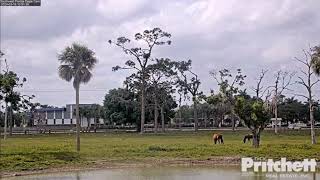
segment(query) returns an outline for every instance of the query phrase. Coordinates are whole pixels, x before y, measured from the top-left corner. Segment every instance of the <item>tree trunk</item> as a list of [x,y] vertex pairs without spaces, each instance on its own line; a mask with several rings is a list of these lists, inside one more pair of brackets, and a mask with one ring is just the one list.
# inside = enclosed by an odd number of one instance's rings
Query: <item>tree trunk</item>
[[10,114],[9,121],[9,136],[12,136],[13,128],[13,111],[11,106],[9,109],[9,116]]
[[311,142],[312,144],[316,144],[316,138],[314,125],[315,125],[314,113],[314,109],[312,103],[313,102],[309,100],[309,110],[310,116],[311,132]]
[[231,113],[232,127],[232,131],[235,131],[235,116],[233,111],[233,109]]
[[275,105],[275,111],[274,109],[275,113],[274,111],[275,115],[275,134],[278,134],[278,112],[277,101],[277,97],[276,99],[275,102],[276,100]]
[[165,132],[165,122],[164,109],[163,105],[162,104],[160,109],[161,113],[161,117],[162,127],[162,132]]
[[193,98],[194,108],[194,125],[195,123],[194,127],[196,132],[198,131],[198,120],[197,107],[197,103],[195,97],[196,99],[195,95]]
[[144,132],[145,115],[145,83],[144,74],[143,72],[142,79],[143,77],[141,88],[141,116],[140,129],[140,133],[143,134]]
[[7,136],[7,129],[8,125],[7,127],[8,120],[7,122],[8,118],[7,119],[8,115],[8,111],[7,107],[8,109],[7,102],[5,102],[5,115],[4,120],[5,118],[4,122],[5,120],[4,125],[4,140],[6,140]]
[[178,124],[179,122],[178,127],[179,125],[179,130],[182,130],[182,124],[181,126],[182,121],[182,117],[181,106],[179,108],[179,113],[178,111],[179,115],[179,119]]
[[80,152],[80,123],[79,108],[79,87],[80,89],[79,85],[77,85],[76,90],[76,148],[77,152]]
[[97,119],[98,118],[94,117],[94,133],[96,133],[97,127]]
[[155,97],[155,101],[154,114],[154,132],[157,133],[158,131],[158,118],[159,114],[158,107],[158,101]]
[[254,130],[253,132],[252,130],[253,138],[253,147],[255,148],[259,148],[260,144],[260,131],[258,130]]
[[87,132],[90,132],[91,122],[91,118],[87,118],[87,124],[88,122],[87,127]]
[[204,118],[204,127],[207,128],[207,120],[208,118],[207,113],[205,113]]

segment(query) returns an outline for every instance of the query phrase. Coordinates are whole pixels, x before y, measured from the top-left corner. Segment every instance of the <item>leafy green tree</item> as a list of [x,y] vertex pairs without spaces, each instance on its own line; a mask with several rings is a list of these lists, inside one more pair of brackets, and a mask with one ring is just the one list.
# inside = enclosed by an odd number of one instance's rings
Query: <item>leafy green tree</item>
[[176,91],[178,95],[178,110],[177,115],[179,116],[175,119],[178,119],[178,122],[175,123],[178,123],[179,128],[181,131],[182,125],[182,101],[184,101],[188,99],[189,97],[188,95],[184,93],[183,87],[178,84],[176,84]]
[[316,104],[317,109],[316,107],[315,110],[314,114],[315,112],[314,118],[315,116],[315,121],[319,123],[320,123],[320,105],[318,101]]
[[92,76],[92,71],[97,62],[94,52],[87,47],[76,43],[71,44],[73,45],[67,47],[58,55],[58,59],[61,65],[59,67],[58,72],[60,77],[65,80],[69,82],[73,80],[73,86],[76,92],[76,120],[77,136],[76,140],[77,144],[76,149],[79,153],[80,149],[80,128],[79,105],[79,94],[80,84],[89,82]]
[[105,111],[104,107],[98,104],[93,104],[90,108],[92,114],[93,114],[92,118],[94,118],[94,132],[96,132],[97,128],[97,123],[98,123],[100,119],[105,117]]
[[[311,62],[312,68],[315,74],[319,77],[320,77],[320,46],[315,46],[312,50],[312,58]],[[320,112],[319,103],[317,106],[318,108],[315,114],[316,120],[318,117],[318,121],[320,121],[319,119],[320,117]]]
[[278,109],[279,113],[279,116],[282,117],[283,120],[287,122],[287,125],[289,122],[294,123],[300,121],[307,122],[308,118],[308,106],[307,106],[293,97],[289,98],[285,98],[281,103],[280,101]]
[[91,122],[91,117],[92,119],[94,115],[92,111],[91,112],[91,107],[87,107],[86,106],[82,107],[79,107],[79,116],[82,123],[83,118],[86,118],[87,122],[87,126],[86,131],[89,132],[90,132]]
[[108,119],[110,124],[116,123],[119,124],[129,123],[132,124],[137,124],[139,120],[139,115],[140,111],[139,104],[134,93],[128,89],[125,89],[119,88],[117,89],[111,89],[105,96],[104,101],[105,119]]
[[[235,97],[241,90],[239,88],[245,84],[244,80],[247,76],[243,75],[241,69],[237,69],[235,74],[234,72],[234,74],[228,69],[221,69],[223,70],[216,71],[214,70],[210,72],[212,76],[216,81],[219,87],[219,95],[220,103],[221,103],[230,107],[225,109],[229,111],[229,113],[232,117],[232,128],[234,131],[235,125],[235,113],[234,111]],[[228,113],[227,111],[226,114]]]
[[311,59],[311,63],[313,71],[319,76],[320,76],[320,46],[316,46],[311,50],[312,52]]
[[152,54],[155,46],[165,45],[166,44],[170,45],[171,41],[167,39],[172,35],[164,31],[159,28],[152,28],[154,29],[144,31],[140,33],[135,34],[135,40],[139,43],[141,42],[145,45],[141,47],[128,47],[131,40],[125,37],[119,37],[116,42],[109,40],[109,44],[114,44],[122,49],[125,54],[130,55],[133,59],[126,61],[124,68],[120,66],[113,67],[113,71],[116,71],[120,69],[130,69],[135,70],[135,72],[130,79],[135,79],[139,85],[139,87],[141,98],[141,117],[140,122],[141,126],[139,130],[142,133],[144,133],[145,114],[146,102],[146,96],[147,80],[149,75],[147,71],[147,65],[151,64],[152,58]]
[[158,126],[159,108],[161,113],[162,131],[164,132],[165,129],[164,124],[165,126],[164,110],[166,105],[169,105],[167,99],[168,101],[168,95],[169,95],[175,92],[175,89],[173,88],[174,82],[172,78],[170,78],[178,74],[174,71],[175,63],[173,62],[169,59],[155,59],[156,63],[152,64],[147,67],[149,76],[148,81],[148,88],[152,94],[152,98],[154,103],[154,131],[157,132],[158,130]]
[[[21,87],[22,87],[25,82],[26,82],[26,78],[21,78],[14,72],[10,70],[6,59],[4,59],[5,65],[5,70],[2,72],[0,72],[0,89],[1,93],[0,97],[0,101],[4,101],[5,105],[4,122],[4,138],[5,140],[7,136],[8,118],[8,114],[10,114],[9,123],[10,136],[11,134],[12,136],[12,128],[14,124],[13,117],[13,111],[19,111],[24,109],[28,109],[31,105],[31,99],[35,96],[31,96],[23,95],[15,89]],[[0,57],[1,59],[4,55],[0,50]]]
[[253,135],[253,147],[258,148],[260,144],[260,139],[261,133],[264,129],[266,125],[269,121],[271,117],[271,113],[267,107],[266,107],[264,102],[260,99],[253,98],[246,96],[242,96],[242,95],[236,97],[235,108],[235,112],[250,130]]
[[[194,116],[193,115],[193,108],[187,105],[183,105],[181,106],[179,111],[181,112],[181,124],[185,124],[184,125],[192,123],[190,120],[190,117]],[[179,116],[180,118],[180,115]]]
[[209,122],[208,122],[212,116],[214,116],[217,112],[214,105],[212,104],[210,104],[206,102],[204,103],[199,104],[199,113],[202,115],[203,123],[200,124],[203,124],[206,129],[207,127]]
[[165,123],[170,121],[169,120],[172,118],[174,118],[174,115],[175,113],[173,109],[177,107],[176,101],[174,100],[172,96],[167,89],[165,89],[161,91],[160,106],[160,113],[161,117],[162,131],[163,133],[165,130]]
[[84,106],[79,108],[80,118],[81,120],[84,116],[86,118],[87,122],[87,131],[91,132],[90,131],[91,127],[91,119],[95,120],[94,121],[94,132],[96,132],[97,128],[97,123],[100,118],[104,118],[104,108],[98,104],[91,104],[93,105]]

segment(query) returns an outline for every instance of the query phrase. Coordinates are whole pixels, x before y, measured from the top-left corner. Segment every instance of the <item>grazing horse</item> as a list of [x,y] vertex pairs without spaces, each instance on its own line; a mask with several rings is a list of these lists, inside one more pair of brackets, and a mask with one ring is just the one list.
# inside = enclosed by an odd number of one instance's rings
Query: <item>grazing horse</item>
[[252,138],[253,140],[253,134],[248,134],[244,136],[243,143],[247,143],[245,142],[248,141],[250,142]]
[[223,137],[221,134],[213,134],[213,138],[212,136],[214,143],[215,144],[217,144],[217,142],[221,144],[224,144]]

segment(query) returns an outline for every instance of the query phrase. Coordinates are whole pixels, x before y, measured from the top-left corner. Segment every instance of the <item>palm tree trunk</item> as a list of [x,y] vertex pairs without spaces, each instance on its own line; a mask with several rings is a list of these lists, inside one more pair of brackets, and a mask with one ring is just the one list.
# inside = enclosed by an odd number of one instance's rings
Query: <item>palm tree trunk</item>
[[161,113],[161,117],[162,127],[162,132],[165,132],[165,122],[164,109],[163,105],[162,104],[160,109]]
[[158,107],[158,102],[156,98],[155,99],[154,115],[154,132],[157,133],[158,129],[158,118],[159,114]]
[[79,109],[79,87],[80,89],[79,85],[77,85],[76,90],[76,148],[77,152],[80,152],[80,124]]

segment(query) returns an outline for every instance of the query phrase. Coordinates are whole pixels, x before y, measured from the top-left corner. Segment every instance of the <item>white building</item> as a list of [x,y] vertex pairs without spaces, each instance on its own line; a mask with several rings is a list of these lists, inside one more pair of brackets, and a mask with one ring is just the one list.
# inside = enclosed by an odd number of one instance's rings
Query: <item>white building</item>
[[[33,120],[33,124],[36,125],[45,125],[52,126],[57,125],[55,126],[64,125],[75,125],[76,123],[75,110],[75,104],[69,104],[65,106],[67,107],[59,108],[45,108],[37,109],[34,114]],[[88,121],[86,117],[81,117],[80,123],[81,127],[88,127]],[[87,107],[92,106],[92,104],[80,104],[80,107]],[[104,124],[104,120],[103,119],[99,119],[97,123],[98,124]],[[91,118],[89,122],[90,122],[91,125],[94,125],[94,118]]]

